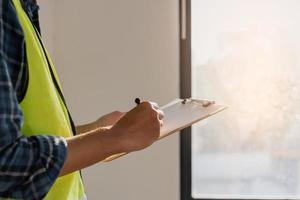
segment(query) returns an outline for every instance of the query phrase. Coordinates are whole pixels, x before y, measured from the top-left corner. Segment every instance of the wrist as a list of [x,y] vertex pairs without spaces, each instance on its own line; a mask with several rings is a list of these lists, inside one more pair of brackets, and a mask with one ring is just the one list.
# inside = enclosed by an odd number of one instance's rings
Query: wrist
[[98,138],[102,147],[104,147],[103,151],[105,151],[108,156],[110,156],[116,154],[125,152],[126,150],[124,147],[123,140],[120,138],[118,133],[113,129],[104,127],[105,128],[100,128],[97,130],[98,134]]

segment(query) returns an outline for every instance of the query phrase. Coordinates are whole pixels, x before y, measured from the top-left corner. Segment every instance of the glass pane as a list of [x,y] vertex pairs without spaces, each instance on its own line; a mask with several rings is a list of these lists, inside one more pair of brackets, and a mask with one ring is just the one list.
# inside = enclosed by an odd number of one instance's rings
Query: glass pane
[[192,0],[192,96],[196,98],[212,99],[228,105],[229,109],[213,117],[208,119],[207,123],[200,123],[192,128],[192,197],[197,198],[254,198],[258,199],[295,198],[300,199],[300,35],[300,0]]

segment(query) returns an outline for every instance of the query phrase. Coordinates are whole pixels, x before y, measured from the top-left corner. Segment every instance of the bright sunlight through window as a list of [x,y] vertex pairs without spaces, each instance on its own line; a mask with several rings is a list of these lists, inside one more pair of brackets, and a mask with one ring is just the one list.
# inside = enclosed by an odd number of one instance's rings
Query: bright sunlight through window
[[234,198],[275,199],[300,198],[300,0],[192,0],[192,97],[203,98],[215,100],[229,106],[228,110],[210,119],[208,123],[194,126],[192,130],[192,197],[197,198]]

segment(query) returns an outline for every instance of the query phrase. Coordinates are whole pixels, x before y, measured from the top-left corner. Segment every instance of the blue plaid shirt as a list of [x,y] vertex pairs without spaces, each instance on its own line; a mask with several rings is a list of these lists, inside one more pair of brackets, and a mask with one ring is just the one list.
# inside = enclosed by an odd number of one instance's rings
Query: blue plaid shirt
[[[15,10],[12,0],[0,0],[0,198],[27,199],[41,199],[45,196],[56,179],[65,160],[67,151],[66,142],[64,138],[42,135],[27,137],[23,136],[21,129],[23,121],[23,116],[19,104],[23,97],[26,90],[28,71],[26,59],[25,42],[24,35]],[[38,7],[35,0],[23,0],[23,5],[37,28],[39,29],[38,18]]]

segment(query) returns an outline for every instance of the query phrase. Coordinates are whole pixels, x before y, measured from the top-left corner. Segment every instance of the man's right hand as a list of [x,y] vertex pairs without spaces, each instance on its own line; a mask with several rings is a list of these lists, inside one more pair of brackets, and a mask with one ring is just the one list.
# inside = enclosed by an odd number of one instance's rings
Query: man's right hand
[[137,106],[122,117],[120,119],[117,123],[110,128],[106,127],[98,129],[68,138],[67,139],[68,155],[60,174],[62,176],[92,165],[113,155],[125,152],[127,153],[143,149],[149,146],[158,139],[160,132],[160,128],[162,124],[163,113],[156,104],[148,102],[143,102]]
[[121,147],[125,152],[130,152],[140,150],[145,148],[149,146],[158,139],[160,132],[160,128],[162,125],[163,111],[159,110],[157,104],[148,102],[143,102],[137,106],[133,109],[124,115],[110,130],[111,134],[115,134],[115,136],[119,139]]

